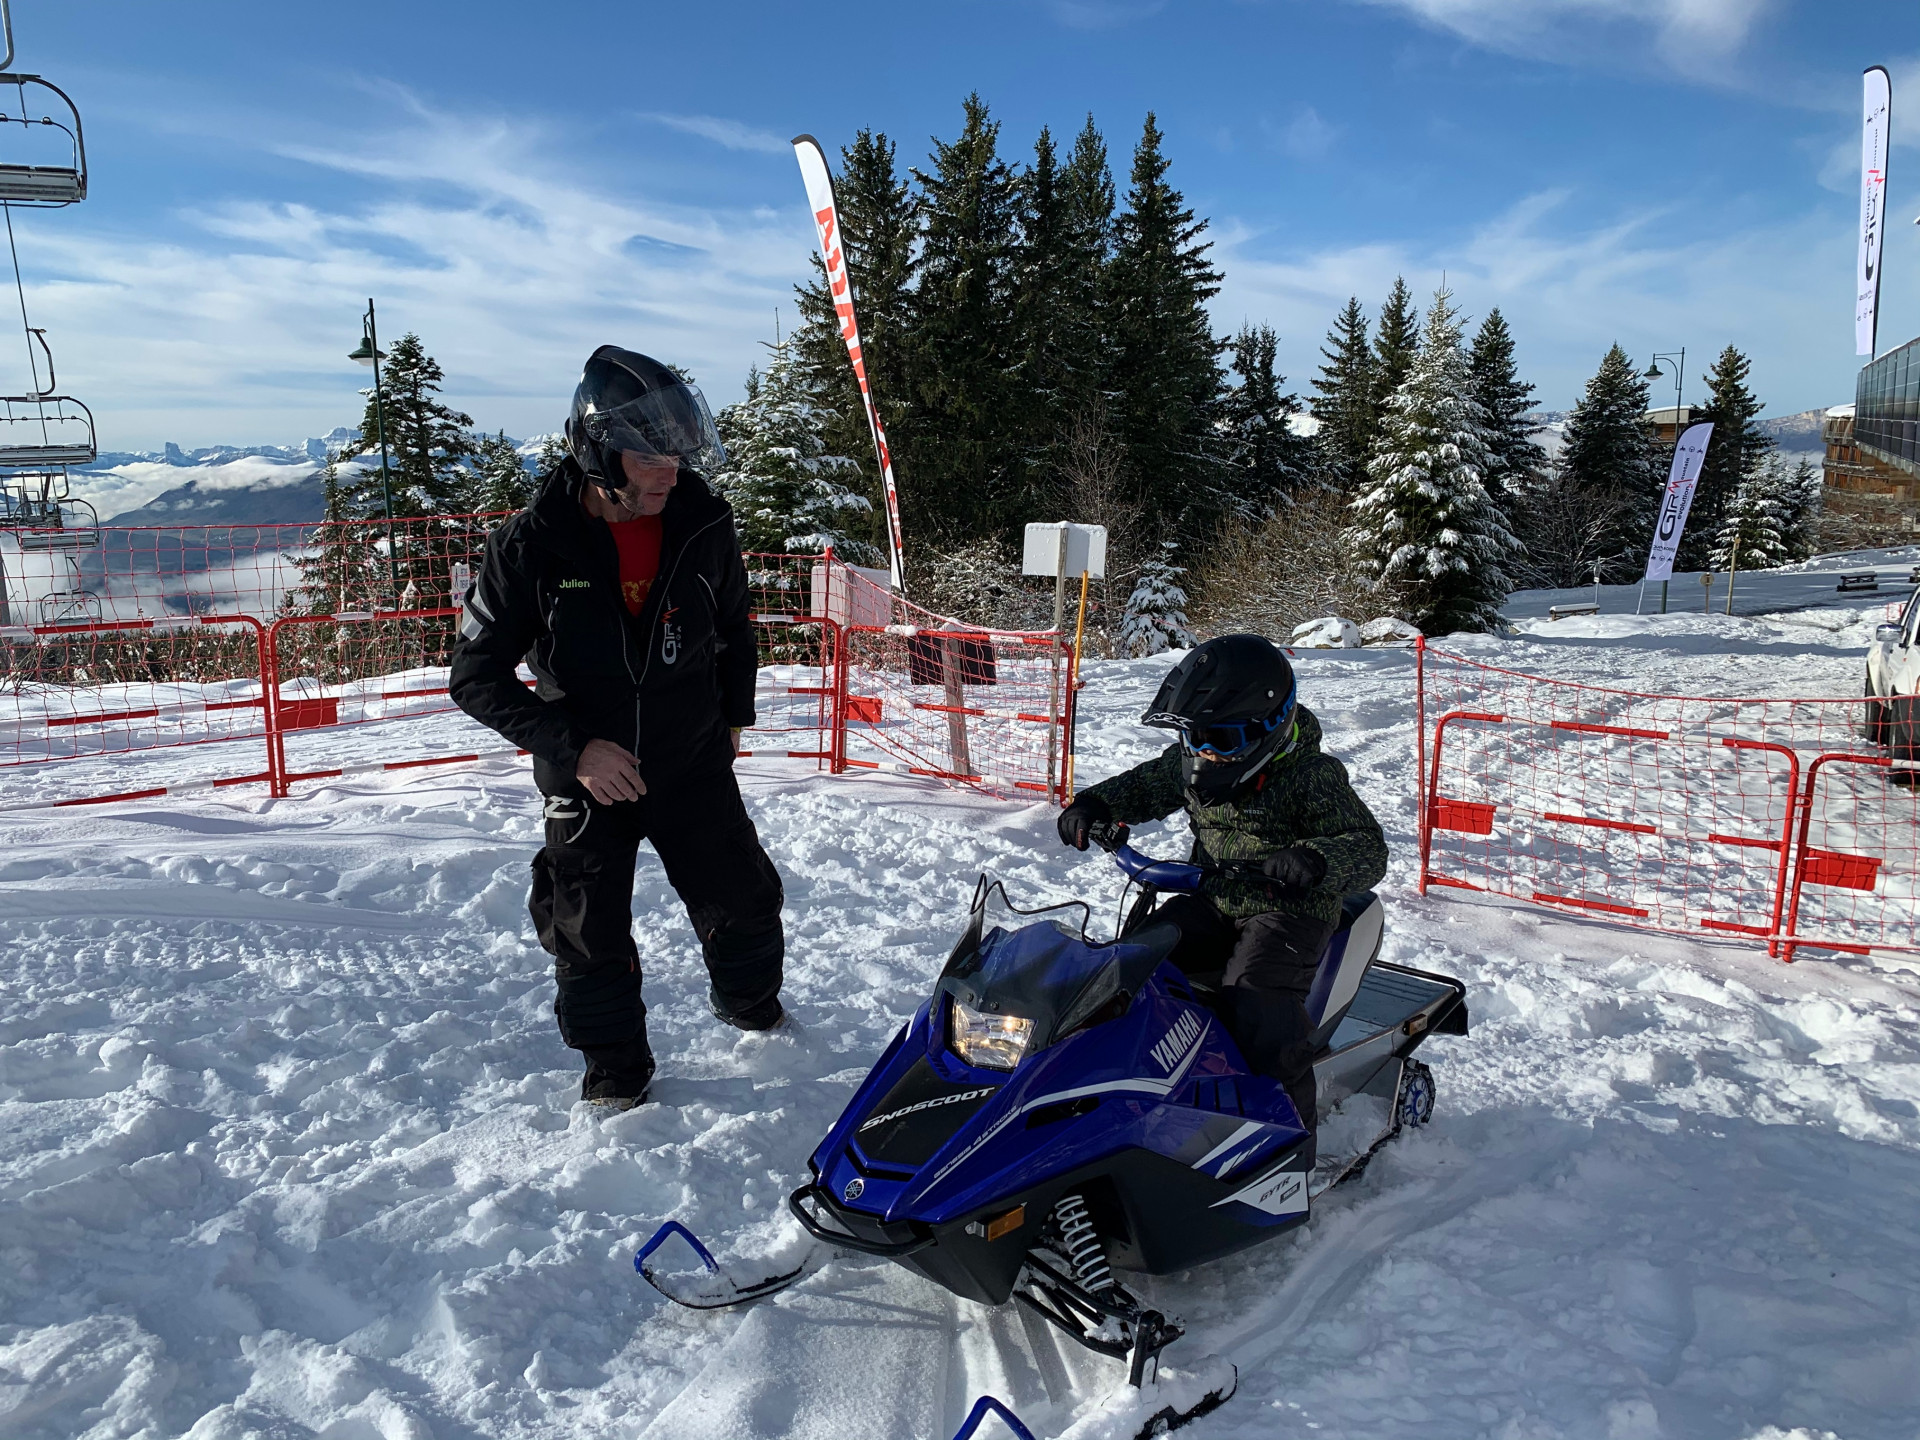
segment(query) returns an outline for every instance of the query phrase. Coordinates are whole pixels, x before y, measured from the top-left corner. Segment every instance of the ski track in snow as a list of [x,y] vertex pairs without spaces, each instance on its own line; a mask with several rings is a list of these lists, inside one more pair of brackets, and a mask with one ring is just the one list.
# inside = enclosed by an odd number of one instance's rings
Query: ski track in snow
[[[1104,1433],[1091,1410],[1122,1377],[1117,1364],[1031,1336],[1016,1311],[977,1308],[883,1261],[834,1259],[788,1293],[733,1313],[678,1311],[638,1281],[631,1254],[662,1218],[690,1222],[721,1258],[754,1270],[807,1249],[783,1205],[813,1146],[939,969],[982,868],[1027,904],[1086,894],[1106,928],[1121,888],[1116,871],[1058,846],[1046,808],[994,802],[900,777],[820,777],[794,763],[749,761],[740,773],[766,843],[788,884],[790,1028],[747,1037],[712,1021],[693,938],[650,851],[642,853],[635,908],[660,1077],[650,1106],[605,1118],[576,1105],[578,1067],[553,1030],[550,979],[523,909],[539,814],[524,762],[303,787],[292,801],[221,797],[0,821],[0,1436],[396,1440],[948,1436],[983,1389],[1007,1399],[1040,1434]],[[1920,1432],[1920,1364],[1911,1297],[1920,1291],[1920,980],[1899,962],[1809,957],[1786,968],[1753,946],[1642,933],[1496,901],[1413,895],[1412,657],[1368,650],[1302,655],[1302,691],[1390,834],[1386,958],[1458,975],[1468,983],[1475,1033],[1427,1045],[1440,1087],[1434,1124],[1387,1147],[1361,1179],[1323,1199],[1309,1228],[1232,1261],[1137,1286],[1191,1328],[1167,1363],[1219,1353],[1240,1365],[1240,1394],[1185,1434],[1731,1440]],[[1876,609],[1787,616],[1531,621],[1520,638],[1456,638],[1468,654],[1594,683],[1711,692],[1854,694]],[[1153,754],[1161,738],[1136,723],[1167,661],[1091,665],[1080,730],[1082,783]],[[1185,840],[1181,822],[1142,830],[1143,847],[1168,854]],[[438,716],[414,726],[474,744],[465,721]],[[343,758],[373,758],[378,731],[342,740]]]

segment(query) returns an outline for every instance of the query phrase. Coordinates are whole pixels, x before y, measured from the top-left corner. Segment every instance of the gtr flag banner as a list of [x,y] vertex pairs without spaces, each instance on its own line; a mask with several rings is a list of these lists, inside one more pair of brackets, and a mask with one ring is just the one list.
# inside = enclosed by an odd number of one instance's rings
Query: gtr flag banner
[[1647,581],[1665,581],[1671,577],[1675,557],[1690,509],[1713,427],[1712,421],[1689,426],[1676,443],[1668,484],[1659,511],[1645,575]]
[[903,535],[890,450],[877,410],[865,367],[846,264],[831,177],[823,151],[814,137],[802,134],[792,141],[807,192],[837,319],[864,404],[883,480],[891,555],[891,578],[896,591],[904,591]]
[[1861,198],[1855,322],[1857,355],[1872,356],[1877,352],[1877,309],[1881,276],[1881,257],[1885,226],[1885,196],[1890,128],[1891,89],[1888,71],[1875,65],[1864,72]]

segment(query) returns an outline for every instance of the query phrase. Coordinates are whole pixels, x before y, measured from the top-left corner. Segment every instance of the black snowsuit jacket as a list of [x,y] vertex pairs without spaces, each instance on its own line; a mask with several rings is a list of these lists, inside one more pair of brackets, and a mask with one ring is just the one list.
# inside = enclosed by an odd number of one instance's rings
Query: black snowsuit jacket
[[[573,773],[586,742],[599,738],[625,746],[640,759],[642,774],[668,781],[727,770],[733,759],[728,729],[752,726],[757,658],[745,569],[730,510],[696,475],[683,471],[664,508],[660,569],[638,617],[630,615],[620,593],[617,550],[607,525],[592,520],[581,507],[584,474],[570,457],[545,476],[532,506],[503,523],[489,538],[478,576],[468,594],[451,668],[450,693],[459,708],[533,755],[536,783],[545,794],[581,794]],[[537,678],[531,694],[514,672],[523,659]]]

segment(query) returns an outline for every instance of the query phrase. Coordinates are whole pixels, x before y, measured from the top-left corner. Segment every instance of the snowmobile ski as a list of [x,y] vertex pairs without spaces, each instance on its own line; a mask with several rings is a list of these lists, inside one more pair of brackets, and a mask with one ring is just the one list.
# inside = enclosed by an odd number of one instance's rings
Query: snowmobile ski
[[[807,1272],[815,1254],[810,1252],[792,1270],[743,1283],[728,1275],[698,1238],[680,1222],[671,1220],[664,1222],[635,1255],[634,1267],[646,1282],[666,1298],[686,1308],[705,1310],[725,1308],[774,1294],[797,1282]],[[647,1262],[670,1238],[682,1238],[704,1266],[704,1272],[675,1272],[662,1274]]]
[[983,1394],[978,1398],[960,1427],[953,1436],[953,1440],[972,1440],[989,1416],[997,1415],[1019,1440],[1036,1440],[1032,1432],[1006,1404],[993,1396]]

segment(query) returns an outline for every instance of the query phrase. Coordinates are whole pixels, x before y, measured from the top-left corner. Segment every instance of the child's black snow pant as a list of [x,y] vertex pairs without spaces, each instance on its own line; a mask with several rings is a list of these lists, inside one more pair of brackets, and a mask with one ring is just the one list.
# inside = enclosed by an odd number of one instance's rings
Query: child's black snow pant
[[654,1068],[647,1037],[637,949],[632,936],[632,895],[639,842],[650,839],[703,947],[714,1010],[753,1029],[777,1019],[784,953],[781,881],[759,841],[730,769],[677,782],[649,778],[649,792],[636,800],[603,805],[580,792],[546,797],[545,845],[535,858],[529,908],[542,946],[555,957],[556,1015],[563,1041],[586,1056],[583,1097],[642,1096]]
[[1218,984],[1214,1007],[1252,1069],[1281,1081],[1310,1131],[1315,1125],[1312,1024],[1305,1003],[1334,925],[1316,918],[1266,912],[1237,920],[1226,917],[1203,895],[1176,895],[1153,912],[1153,918],[1176,924],[1182,936],[1170,958],[1184,972]]

